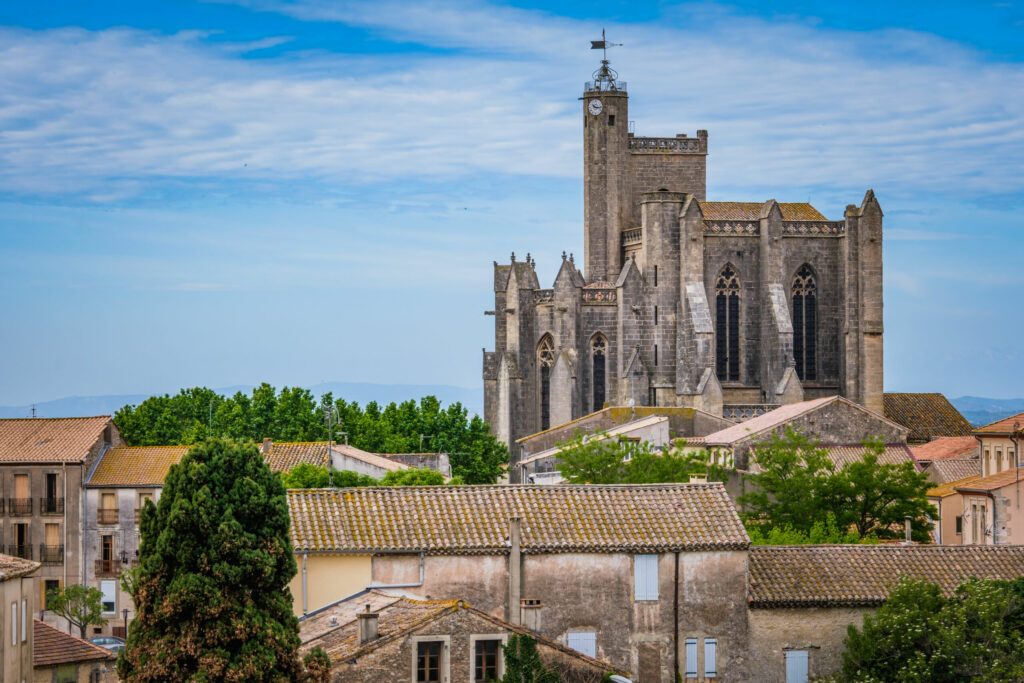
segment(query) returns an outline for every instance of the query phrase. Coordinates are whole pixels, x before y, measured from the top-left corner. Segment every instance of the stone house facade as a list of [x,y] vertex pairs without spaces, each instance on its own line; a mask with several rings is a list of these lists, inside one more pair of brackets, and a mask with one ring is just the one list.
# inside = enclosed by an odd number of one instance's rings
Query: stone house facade
[[1021,466],[1019,455],[1020,442],[1024,439],[1024,413],[1020,413],[986,425],[973,432],[979,443],[981,462],[981,475],[987,476]]
[[808,203],[706,201],[707,131],[667,138],[639,137],[630,132],[627,88],[605,64],[581,96],[584,144],[584,256],[582,269],[566,254],[551,289],[541,288],[532,257],[493,266],[495,347],[482,355],[486,420],[512,451],[512,475],[517,477],[517,439],[611,405],[688,406],[726,417],[822,396],[841,395],[882,412],[882,210],[870,189],[860,204],[847,206],[843,220],[831,221]]
[[[91,467],[111,448],[121,443],[120,433],[109,417],[0,419],[0,489],[2,493],[3,517],[0,523],[0,533],[8,554],[39,561],[42,565],[35,575],[37,599],[40,608],[45,609],[46,592],[63,586],[82,583],[85,575],[85,560],[82,554],[82,498],[83,484]],[[44,620],[58,627],[66,627],[66,622],[47,612]]]
[[32,676],[34,635],[32,625],[38,604],[38,585],[34,575],[40,567],[40,563],[21,558],[0,554],[0,673],[3,681],[27,681]]
[[119,680],[116,670],[116,653],[53,627],[36,619],[33,624],[34,638],[32,661],[34,670],[32,679],[34,683],[115,683]]

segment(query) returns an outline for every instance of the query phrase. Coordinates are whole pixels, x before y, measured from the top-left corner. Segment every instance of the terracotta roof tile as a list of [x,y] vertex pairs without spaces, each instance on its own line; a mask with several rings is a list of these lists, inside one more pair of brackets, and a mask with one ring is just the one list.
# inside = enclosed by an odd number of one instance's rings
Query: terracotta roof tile
[[1024,413],[1018,413],[1018,414],[1007,417],[984,426],[975,431],[976,433],[983,434],[1009,434],[1013,432],[1015,422],[1019,423],[1021,427],[1024,427]]
[[178,446],[119,446],[108,451],[98,462],[86,485],[93,487],[121,487],[162,486],[171,466],[179,462],[189,449],[188,444]]
[[4,581],[26,575],[31,574],[41,565],[37,562],[8,555],[0,554],[0,581]]
[[911,451],[916,461],[931,461],[952,458],[972,457],[979,455],[979,445],[977,439],[972,436],[952,436],[948,437],[941,437],[927,443],[911,447]]
[[948,594],[968,578],[997,579],[1014,579],[1024,575],[1024,546],[965,546],[833,545],[829,546],[760,546],[750,548],[749,601],[752,607],[870,606],[882,604],[902,576],[935,582]]
[[1019,481],[1024,481],[1024,468],[1019,468],[1006,470],[984,477],[972,478],[966,481],[957,482],[956,489],[959,491],[994,491]]
[[[734,202],[704,201],[699,204],[705,220],[758,220],[766,202]],[[779,203],[783,221],[824,221],[828,219],[809,203]]]
[[111,660],[116,658],[116,654],[110,650],[94,645],[84,640],[61,631],[39,620],[34,620],[33,667],[53,666],[88,661]]
[[707,436],[704,442],[710,445],[730,445],[777,428],[798,417],[835,400],[842,400],[837,396],[830,396],[807,401],[784,405],[738,424],[726,428]]
[[668,552],[679,550],[746,548],[750,540],[722,483],[616,486],[533,486],[529,485],[455,486],[289,490],[292,544],[296,551],[327,552],[421,551],[432,554],[506,553],[509,519],[518,515],[522,520],[522,546],[525,553],[590,552]]
[[264,455],[272,471],[279,472],[287,471],[302,463],[308,463],[327,468],[330,462],[326,442],[276,442],[265,440],[261,447],[261,451]]
[[931,498],[944,498],[957,493],[956,487],[964,484],[968,484],[981,478],[980,475],[974,475],[957,480],[941,484],[928,490],[927,496]]
[[396,471],[408,469],[409,466],[395,460],[389,459],[386,455],[371,453],[346,444],[336,444],[331,448],[337,453],[358,460],[370,465],[389,471]]
[[[860,461],[866,450],[863,445],[823,445],[822,447],[828,454],[833,463],[839,468],[843,467],[851,463]],[[907,462],[914,462],[910,449],[906,444],[886,444],[878,460],[879,464],[901,464]]]
[[932,479],[938,483],[944,483],[954,481],[973,476],[980,476],[981,472],[980,458],[949,458],[934,461],[929,465],[928,470]]
[[83,462],[93,447],[102,437],[104,431],[112,422],[108,416],[77,418],[46,418],[0,419],[0,462]]
[[885,393],[883,397],[884,413],[886,417],[910,429],[908,441],[926,442],[938,437],[947,436],[968,436],[972,434],[972,427],[942,393]]

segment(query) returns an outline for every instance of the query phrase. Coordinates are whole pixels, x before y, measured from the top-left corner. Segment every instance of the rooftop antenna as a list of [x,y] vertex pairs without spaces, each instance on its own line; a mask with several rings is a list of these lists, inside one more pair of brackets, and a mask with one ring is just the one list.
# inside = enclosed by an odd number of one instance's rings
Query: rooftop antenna
[[32,403],[31,410],[31,416],[32,418],[36,418],[36,405]]
[[607,48],[621,46],[623,45],[610,42],[606,39],[605,29],[602,29],[602,36],[601,40],[591,40],[591,49],[602,49],[602,57],[601,66],[593,75],[595,89],[600,90],[613,90],[617,89],[616,80],[618,76],[617,72],[611,69],[607,57]]
[[333,489],[333,459],[332,455],[334,429],[340,422],[340,416],[336,405],[332,402],[325,406],[324,411],[324,421],[326,429],[328,433],[328,443],[327,447],[329,480],[329,486]]

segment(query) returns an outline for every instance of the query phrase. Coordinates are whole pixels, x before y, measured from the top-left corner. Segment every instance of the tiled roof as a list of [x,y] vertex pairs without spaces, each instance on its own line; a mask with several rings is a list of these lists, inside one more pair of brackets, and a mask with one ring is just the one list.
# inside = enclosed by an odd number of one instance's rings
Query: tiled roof
[[934,461],[929,465],[928,470],[932,479],[938,483],[950,482],[972,476],[980,476],[981,472],[980,458],[949,458]]
[[[462,610],[468,611],[476,618],[489,623],[488,633],[507,631],[528,635],[535,639],[540,648],[550,648],[604,674],[608,672],[623,674],[607,663],[590,657],[524,628],[511,624],[470,606],[462,600],[429,600],[403,595],[392,595],[375,589],[343,600],[321,611],[313,618],[302,620],[301,633],[303,651],[321,646],[334,664],[355,663],[377,648],[407,636],[449,614]],[[378,615],[378,637],[369,643],[359,644],[358,614],[366,606]],[[336,620],[337,625],[329,626],[331,618]],[[432,627],[432,633],[437,633],[437,627]]]
[[1018,414],[1007,417],[984,426],[976,430],[976,433],[983,434],[1009,434],[1013,432],[1015,422],[1020,424],[1020,428],[1024,428],[1024,413],[1018,413]]
[[[596,441],[624,436],[634,431],[654,426],[669,420],[666,416],[650,415],[612,428],[589,436],[588,440]],[[563,450],[563,445],[560,444],[534,454],[519,461],[519,465],[525,465],[538,460],[555,456]]]
[[734,506],[721,483],[704,484],[537,486],[530,485],[454,486],[289,490],[292,545],[297,552],[367,553],[381,551],[425,552],[431,554],[482,554],[507,552],[510,518],[522,518],[522,547],[524,553],[592,552],[664,552],[705,549],[741,549],[750,543]]
[[110,650],[97,646],[82,639],[63,632],[39,620],[34,620],[33,667],[42,667],[81,662],[116,659],[116,654]]
[[948,437],[941,437],[927,443],[911,447],[911,451],[914,458],[919,461],[931,461],[952,458],[970,457],[978,455],[979,447],[977,439],[972,436],[952,436]]
[[941,484],[928,490],[927,496],[931,498],[944,498],[957,493],[956,487],[963,485],[968,485],[980,479],[981,475],[974,475]]
[[997,490],[1014,483],[1024,481],[1024,468],[1011,468],[985,477],[981,477],[964,482],[959,482],[955,488],[959,491],[992,491]]
[[46,462],[51,463],[84,461],[92,447],[102,438],[104,430],[110,423],[110,417],[106,416],[75,418],[46,418],[0,419],[0,462]]
[[185,445],[177,446],[119,446],[108,451],[98,462],[86,485],[93,487],[112,487],[162,486],[170,467],[180,461],[190,447]]
[[886,417],[911,430],[908,436],[909,441],[925,442],[941,436],[968,436],[972,434],[973,427],[941,393],[883,393],[884,413]]
[[4,581],[26,575],[30,574],[41,565],[37,562],[8,555],[0,554],[0,581]]
[[373,466],[390,471],[395,471],[408,469],[408,466],[400,462],[388,458],[381,455],[368,452],[346,444],[335,444],[332,448],[335,452],[354,459],[359,460]]
[[726,428],[707,436],[705,442],[710,445],[730,445],[750,437],[764,433],[782,426],[794,419],[826,404],[835,400],[843,400],[837,396],[830,396],[807,401],[784,405],[738,424]]
[[[705,220],[758,220],[766,202],[718,202],[702,201],[700,207]],[[809,203],[779,203],[783,220],[788,221],[824,221],[828,219]]]
[[277,472],[287,471],[302,463],[308,463],[323,467],[328,467],[330,461],[326,442],[275,442],[265,439],[261,446],[261,450],[271,470]]
[[749,557],[749,601],[752,607],[872,606],[881,604],[902,576],[935,582],[948,594],[968,578],[1009,580],[1024,576],[1024,546],[958,546],[833,545],[829,546],[767,546],[751,547]]
[[[862,445],[823,445],[822,448],[827,452],[829,457],[838,469],[851,463],[860,461],[867,449]],[[914,462],[910,449],[906,444],[886,444],[878,459],[879,464],[901,464],[907,462]]]

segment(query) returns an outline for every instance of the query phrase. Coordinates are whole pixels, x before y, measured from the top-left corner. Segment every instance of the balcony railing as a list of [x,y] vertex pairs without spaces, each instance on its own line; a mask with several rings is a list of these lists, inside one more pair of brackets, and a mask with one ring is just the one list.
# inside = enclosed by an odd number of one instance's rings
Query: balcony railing
[[33,500],[30,498],[9,498],[7,501],[7,508],[11,516],[31,516],[33,509]]
[[115,576],[120,572],[121,564],[118,560],[112,560],[99,559],[95,561],[95,573],[97,577],[111,576]]
[[64,498],[51,497],[45,497],[40,499],[40,514],[46,515],[55,514],[64,514]]
[[119,512],[118,509],[105,509],[101,508],[97,512],[98,523],[106,525],[114,524],[118,523]]
[[41,543],[39,550],[39,560],[44,564],[62,564],[64,560],[64,545],[49,546]]
[[25,545],[9,545],[7,554],[24,559],[32,559],[32,546],[27,544]]

